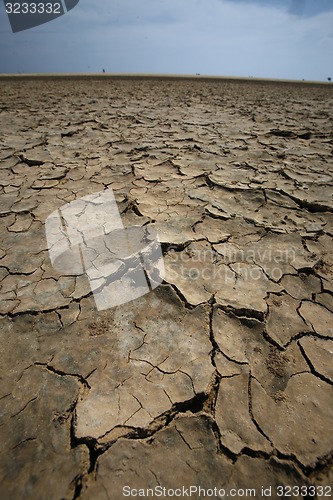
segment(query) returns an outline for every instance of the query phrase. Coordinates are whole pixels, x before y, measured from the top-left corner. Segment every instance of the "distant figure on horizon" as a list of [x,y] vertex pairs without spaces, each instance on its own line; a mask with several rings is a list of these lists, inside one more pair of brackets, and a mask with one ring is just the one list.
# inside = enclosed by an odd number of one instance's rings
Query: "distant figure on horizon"
[[105,69],[103,68],[102,72],[105,73]]

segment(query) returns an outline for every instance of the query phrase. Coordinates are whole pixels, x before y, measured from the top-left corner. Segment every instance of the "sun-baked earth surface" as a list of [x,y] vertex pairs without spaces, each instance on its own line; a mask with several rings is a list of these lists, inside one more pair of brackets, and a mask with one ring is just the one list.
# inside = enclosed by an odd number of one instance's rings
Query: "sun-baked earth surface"
[[[271,498],[282,497],[276,486],[308,486],[308,498],[331,493],[333,434],[333,285],[332,281],[333,189],[333,86],[196,79],[117,79],[107,78],[4,79],[0,81],[0,288],[1,382],[0,387],[1,499],[91,500],[122,499],[124,486],[135,488],[215,487],[239,499],[246,488],[255,488],[255,498],[262,498],[261,487],[272,487]],[[163,251],[166,271],[165,281],[156,290],[132,302],[98,313],[87,278],[54,271],[49,258],[44,225],[49,214],[66,203],[108,188],[114,191],[124,226],[151,224],[157,230]],[[293,489],[293,498],[304,498],[304,490]],[[205,494],[193,493],[192,498],[206,498]]]

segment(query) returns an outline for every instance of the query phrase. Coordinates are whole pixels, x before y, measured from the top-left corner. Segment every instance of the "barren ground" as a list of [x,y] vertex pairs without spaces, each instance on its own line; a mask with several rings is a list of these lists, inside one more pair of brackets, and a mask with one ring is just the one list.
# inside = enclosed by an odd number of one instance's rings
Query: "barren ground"
[[[316,486],[307,490],[308,498],[333,495],[332,451],[333,447],[333,292],[332,275],[333,195],[332,132],[333,86],[285,83],[191,79],[121,79],[103,78],[0,79],[0,336],[1,382],[0,387],[1,499],[102,499],[121,500],[124,488],[177,488],[193,486],[238,491],[234,497],[239,499],[246,488],[255,488],[255,498],[262,498],[261,487],[272,487],[271,498],[280,498],[278,486]],[[157,229],[162,246],[166,271],[165,281],[156,290],[130,303],[98,313],[86,276],[56,273],[49,260],[44,225],[49,214],[68,202],[107,188],[113,189],[125,226],[150,224]],[[292,498],[305,498],[295,487]],[[207,498],[197,492],[191,498]]]

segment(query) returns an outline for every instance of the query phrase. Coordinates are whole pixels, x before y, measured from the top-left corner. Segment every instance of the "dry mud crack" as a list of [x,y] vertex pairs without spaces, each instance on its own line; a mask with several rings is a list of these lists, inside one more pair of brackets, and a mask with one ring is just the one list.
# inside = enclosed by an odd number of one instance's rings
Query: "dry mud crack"
[[[6,499],[122,499],[125,484],[135,488],[198,486],[225,490],[254,488],[258,499],[262,488],[272,487],[272,498],[277,498],[277,485],[323,487],[333,484],[332,454],[333,446],[333,284],[332,237],[333,233],[332,88],[328,86],[180,79],[50,79],[1,79],[0,134],[0,330],[1,339],[0,434],[1,438],[0,497]],[[56,273],[49,260],[44,224],[49,214],[64,204],[109,187],[114,191],[124,226],[150,224],[157,230],[163,250],[166,274],[163,284],[138,300],[98,313],[86,277]]]

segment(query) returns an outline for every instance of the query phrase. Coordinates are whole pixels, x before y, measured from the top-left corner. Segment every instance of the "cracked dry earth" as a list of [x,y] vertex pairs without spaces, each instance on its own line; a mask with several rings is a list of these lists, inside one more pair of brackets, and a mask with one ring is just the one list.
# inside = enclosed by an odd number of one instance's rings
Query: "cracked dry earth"
[[[7,499],[122,499],[125,484],[135,488],[198,486],[205,488],[254,488],[259,499],[261,486],[272,486],[272,498],[277,498],[276,485],[332,485],[333,359],[333,305],[332,262],[333,208],[332,122],[333,88],[327,85],[293,84],[194,79],[114,79],[106,78],[1,79],[0,106],[0,181],[1,189],[0,216],[1,454],[0,498]],[[114,191],[124,226],[151,224],[157,230],[163,250],[166,272],[164,284],[138,300],[98,313],[86,277],[54,272],[48,255],[44,224],[49,214],[68,202],[108,188]]]

